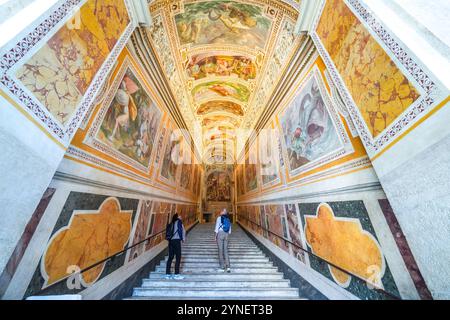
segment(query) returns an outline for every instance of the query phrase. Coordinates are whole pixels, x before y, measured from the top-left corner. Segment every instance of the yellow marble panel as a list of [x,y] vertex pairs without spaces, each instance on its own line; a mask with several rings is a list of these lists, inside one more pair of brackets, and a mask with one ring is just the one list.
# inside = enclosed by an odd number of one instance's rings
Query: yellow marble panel
[[[51,284],[67,276],[67,271],[69,266],[77,266],[81,269],[85,268],[97,262],[122,250],[128,241],[131,228],[131,212],[122,212],[118,200],[114,198],[107,198],[100,207],[98,212],[94,213],[75,213],[69,226],[60,232],[53,238],[46,251],[44,262],[45,271],[48,276],[47,285]],[[91,284],[100,276],[105,264],[102,264],[82,274],[83,279],[86,284]]]
[[[367,232],[363,230],[357,219],[346,219],[336,218],[330,206],[326,204],[322,204],[318,210],[317,216],[305,216],[305,232],[307,243],[312,249],[314,254],[364,279],[368,280],[372,283],[381,286],[380,280],[383,264],[383,256],[375,239]],[[333,267],[330,267],[330,271],[338,284],[345,286],[350,280],[349,275],[340,271]],[[374,270],[378,271],[378,275],[374,277]]]
[[406,77],[389,56],[342,0],[327,0],[324,10],[316,31],[329,54],[361,113],[365,122],[373,137],[377,137],[381,133],[390,125],[410,106],[419,98],[420,94],[414,86]]

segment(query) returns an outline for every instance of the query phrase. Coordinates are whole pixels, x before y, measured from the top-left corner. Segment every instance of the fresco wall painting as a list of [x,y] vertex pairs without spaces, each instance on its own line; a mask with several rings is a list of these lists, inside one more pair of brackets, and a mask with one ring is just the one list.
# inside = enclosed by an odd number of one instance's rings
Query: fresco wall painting
[[288,164],[290,175],[294,176],[299,173],[335,159],[341,157],[346,154],[344,143],[350,141],[337,114],[329,99],[326,91],[323,87],[323,83],[317,67],[314,67],[301,84],[294,99],[279,115],[279,121],[286,151],[286,163]]
[[220,171],[219,170],[208,173],[208,176],[206,180],[206,191],[207,201],[220,202],[226,202],[231,201],[231,179],[229,173],[225,171]]
[[[150,167],[150,160],[152,155],[153,147],[156,143],[161,122],[162,114],[160,110],[150,96],[147,90],[131,67],[132,66],[127,60],[122,67],[115,84],[117,88],[113,87],[114,95],[110,94],[110,99],[105,100],[106,102],[98,116],[103,118],[96,120],[101,122],[95,138],[104,145],[116,151],[138,163],[145,168]],[[97,126],[94,125],[92,131]],[[93,145],[99,145],[94,142]]]
[[187,76],[197,80],[212,77],[229,77],[238,78],[246,81],[255,79],[258,68],[255,59],[251,57],[241,56],[217,55],[208,53],[206,54],[197,54],[191,57],[190,58],[186,70]]
[[[100,1],[88,0],[79,8],[81,9],[56,31],[54,27],[68,14],[74,9],[75,3],[65,3],[52,14],[51,18],[44,21],[10,49],[5,48],[11,57],[6,65],[2,65],[2,84],[6,87],[11,89],[11,94],[54,134],[60,139],[65,139],[74,133],[76,128],[107,74],[106,70],[111,67],[114,60],[124,45],[132,30],[131,18],[124,0],[117,1],[105,0]],[[42,39],[52,32],[56,32],[43,44]],[[21,48],[20,54],[11,55],[12,52],[18,52],[16,48]]]
[[163,160],[162,159],[162,164],[160,170],[160,176],[164,178],[172,184],[174,184],[176,180],[179,165],[174,160],[173,162],[172,155],[176,160],[177,156],[178,145],[180,141],[176,139],[173,134],[174,129],[172,127],[168,133],[168,137],[167,137]]
[[262,8],[258,6],[240,3],[232,1],[208,1],[204,2],[185,4],[183,12],[175,16],[176,25],[179,39],[181,45],[189,45],[226,44],[253,47],[265,48],[271,26],[271,21],[263,15]]

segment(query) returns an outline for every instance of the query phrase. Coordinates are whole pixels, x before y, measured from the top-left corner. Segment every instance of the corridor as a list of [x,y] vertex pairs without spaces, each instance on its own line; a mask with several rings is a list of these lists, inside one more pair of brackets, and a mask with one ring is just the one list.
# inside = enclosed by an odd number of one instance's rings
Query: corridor
[[[329,300],[450,300],[450,209],[450,0],[0,0],[0,113],[0,300],[54,299],[103,300],[228,299]],[[175,215],[181,216],[184,228],[190,232],[183,249],[182,280],[163,279],[168,246],[165,230]],[[231,273],[217,273],[218,259],[211,223],[225,208],[234,223],[230,243]]]

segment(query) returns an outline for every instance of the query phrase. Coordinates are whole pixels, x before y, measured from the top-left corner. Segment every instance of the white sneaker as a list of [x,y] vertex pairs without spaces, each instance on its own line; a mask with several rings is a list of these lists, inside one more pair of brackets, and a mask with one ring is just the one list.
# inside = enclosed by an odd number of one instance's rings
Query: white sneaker
[[231,273],[231,269],[229,268],[227,268],[226,271],[227,273]]
[[184,276],[177,274],[173,276],[173,279],[177,280],[181,280],[185,278]]
[[164,278],[167,280],[173,279],[173,275],[169,274],[166,274]]
[[225,270],[221,268],[219,268],[218,267],[217,272],[225,272]]

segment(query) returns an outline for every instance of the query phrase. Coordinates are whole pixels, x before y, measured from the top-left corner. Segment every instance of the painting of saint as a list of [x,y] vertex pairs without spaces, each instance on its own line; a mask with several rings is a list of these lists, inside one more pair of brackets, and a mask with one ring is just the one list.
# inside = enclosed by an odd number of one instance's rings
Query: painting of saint
[[240,3],[232,1],[207,1],[195,3],[185,5],[184,12],[175,16],[176,24],[179,38],[181,45],[186,45],[225,44],[252,47],[250,48],[258,47],[264,49],[268,37],[271,26],[271,20],[263,15],[263,9],[258,6]]
[[287,108],[282,115],[280,121],[287,150],[287,154],[291,171],[295,170],[332,152],[340,148],[341,143],[332,119],[321,95],[317,81],[314,77],[311,77],[300,90],[296,97]]
[[200,101],[216,99],[227,97],[233,98],[242,102],[248,102],[250,95],[250,90],[245,86],[240,84],[229,82],[217,81],[207,82],[208,83],[201,84],[193,88],[191,93],[195,101],[200,102]]
[[198,54],[191,57],[187,66],[187,73],[188,77],[193,78],[197,80],[209,77],[234,77],[246,80],[256,79],[257,67],[252,58],[241,56],[224,56],[214,55]]
[[275,132],[274,130],[262,130],[259,136],[260,146],[261,172],[262,184],[265,185],[277,179],[278,177],[279,166],[277,154],[278,152],[278,147]]
[[257,169],[256,164],[250,163],[248,158],[245,164],[245,182],[246,192],[249,192],[254,190],[257,189],[258,185],[257,180]]
[[180,181],[180,186],[184,189],[189,189],[191,176],[191,170],[192,168],[190,164],[182,164],[182,167]]
[[122,79],[114,97],[102,121],[97,137],[101,141],[130,158],[138,162],[148,168],[153,146],[156,142],[156,137],[161,118],[161,113],[144,88],[130,69],[128,69]]
[[177,146],[179,143],[179,141],[173,138],[171,133],[169,133],[169,139],[165,149],[165,151],[161,168],[161,176],[162,176],[172,182],[176,182],[176,176],[178,165],[175,160],[174,162],[173,160],[173,156],[175,156],[176,158],[177,152]]

